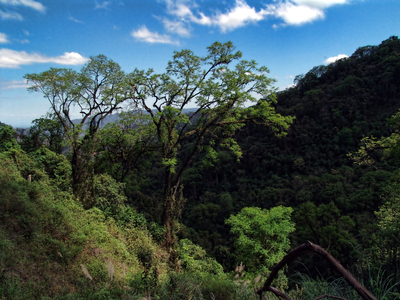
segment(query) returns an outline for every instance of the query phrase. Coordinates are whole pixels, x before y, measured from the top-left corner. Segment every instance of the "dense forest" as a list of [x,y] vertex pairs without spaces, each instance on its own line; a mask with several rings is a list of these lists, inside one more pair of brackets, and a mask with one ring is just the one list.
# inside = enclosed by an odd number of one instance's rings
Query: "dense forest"
[[[276,91],[265,67],[260,67],[253,61],[244,61],[231,43],[215,43],[208,48],[208,56],[200,57],[188,50],[175,53],[164,74],[155,74],[153,70],[124,73],[116,63],[102,55],[94,57],[78,72],[68,69],[51,69],[40,74],[26,74],[31,91],[42,93],[49,101],[51,107],[47,115],[34,121],[29,129],[15,128],[0,122],[0,299],[259,299],[255,291],[261,287],[275,265],[291,250],[309,241],[322,247],[331,254],[378,299],[394,299],[399,296],[400,264],[400,143],[400,40],[393,36],[376,46],[359,47],[351,56],[327,65],[313,67],[308,73],[296,76],[293,86],[283,91]],[[344,299],[361,299],[327,262],[309,254],[298,258],[281,271],[272,284],[294,299],[313,299],[327,294]],[[73,109],[79,109],[82,118],[76,121],[71,118]],[[277,299],[271,292],[262,293],[263,299]],[[198,108],[186,109],[193,101]],[[249,107],[243,105],[250,100],[255,104]]]

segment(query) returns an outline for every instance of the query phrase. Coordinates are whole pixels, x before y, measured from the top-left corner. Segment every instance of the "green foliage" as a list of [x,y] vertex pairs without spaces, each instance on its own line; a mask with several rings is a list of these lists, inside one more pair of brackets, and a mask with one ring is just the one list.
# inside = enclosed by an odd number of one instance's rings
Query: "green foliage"
[[278,206],[268,210],[255,207],[249,207],[243,208],[236,216],[232,216],[225,222],[232,227],[231,232],[236,235],[235,246],[236,244],[236,259],[237,263],[242,262],[246,265],[249,272],[259,273],[265,276],[272,267],[281,260],[285,253],[290,248],[289,234],[295,230],[294,224],[290,219],[293,208]]
[[[313,279],[304,274],[298,273],[293,278],[293,282],[299,287],[296,294],[302,299],[307,300],[311,300],[323,295],[330,295],[347,299],[359,299],[359,295],[349,284],[344,278],[340,278],[325,280],[321,278]],[[395,299],[400,295],[395,291],[395,287],[399,284],[394,282],[393,275],[389,276],[385,275],[385,271],[380,268],[375,272],[369,271],[368,278],[365,280],[360,280],[361,284],[366,288],[379,300],[386,300]]]
[[[138,257],[140,253],[139,249],[151,249],[152,259],[159,273],[156,280],[166,280],[166,258],[159,246],[154,243],[149,232],[145,229],[146,221],[131,208],[125,210],[124,219],[116,223],[112,218],[108,218],[97,207],[85,211],[68,191],[64,191],[46,174],[45,169],[52,176],[59,174],[57,170],[61,159],[57,159],[57,155],[46,149],[35,152],[33,161],[21,150],[17,150],[1,153],[0,166],[0,268],[1,272],[0,291],[0,298],[13,299],[31,299],[45,296],[60,299],[98,299],[95,297],[107,297],[111,299],[119,299],[125,292],[118,287],[128,284],[132,278],[145,271],[145,267]],[[105,197],[110,197],[110,201],[119,206],[123,210],[120,191],[121,186],[107,176],[101,181],[105,185],[101,191],[102,204],[107,204]],[[21,172],[32,174],[30,181],[21,176]],[[109,274],[111,264],[113,272],[112,280]],[[119,213],[112,216],[118,218]]]
[[[326,204],[321,204],[318,206],[311,202],[307,202],[300,205],[296,210],[294,218],[299,229],[297,233],[299,241],[310,240],[327,249],[333,246],[330,252],[333,256],[343,261],[347,262],[351,261],[353,254],[354,248],[357,244],[357,240],[353,237],[351,233],[355,226],[354,222],[350,216],[341,216],[340,211],[333,202]],[[343,255],[347,258],[342,258]]]
[[374,296],[379,300],[386,300],[395,299],[399,297],[400,293],[396,292],[396,288],[400,283],[396,282],[394,274],[388,275],[385,270],[383,270],[381,266],[379,268],[372,270],[369,267],[369,275],[368,279],[363,282],[368,290],[371,291]]
[[[266,76],[269,70],[265,67],[259,67],[255,61],[240,60],[241,52],[235,52],[235,48],[231,42],[223,43],[216,42],[207,48],[208,54],[203,57],[194,55],[191,50],[183,50],[175,53],[164,74],[155,74],[151,68],[147,71],[134,70],[129,77],[135,105],[149,114],[156,129],[157,138],[159,145],[159,156],[165,172],[164,183],[162,221],[166,229],[166,248],[171,250],[174,243],[174,218],[180,214],[176,213],[182,204],[177,197],[183,174],[200,150],[206,149],[209,158],[216,159],[213,151],[209,149],[215,142],[210,142],[208,147],[203,147],[205,140],[218,134],[223,136],[221,144],[229,149],[239,158],[242,153],[240,147],[234,137],[234,133],[249,122],[256,122],[267,126],[277,136],[285,134],[289,126],[293,121],[293,117],[287,117],[277,113],[273,106],[276,102],[271,85],[274,81]],[[186,115],[183,110],[193,103],[198,107],[194,112]],[[255,107],[244,108],[247,101],[257,103]]]
[[[399,67],[397,58],[400,51],[399,39],[389,39],[380,45],[363,47],[351,57],[311,71],[307,76],[298,76],[295,87],[276,93],[277,103],[273,105],[279,114],[296,116],[286,136],[280,139],[275,138],[267,128],[250,123],[236,131],[234,137],[241,149],[242,155],[240,161],[220,145],[225,136],[219,133],[212,137],[215,142],[212,165],[206,165],[201,155],[194,159],[183,180],[185,186],[184,195],[187,204],[182,221],[187,229],[186,237],[199,244],[210,253],[217,249],[214,255],[222,262],[228,262],[234,248],[229,229],[221,220],[239,212],[243,207],[256,206],[266,209],[280,205],[293,207],[296,231],[291,237],[292,245],[299,245],[308,240],[321,244],[339,259],[345,267],[354,270],[362,269],[374,262],[379,266],[383,261],[377,257],[383,255],[381,248],[382,241],[379,237],[375,213],[387,200],[387,188],[397,180],[392,174],[398,167],[398,160],[384,144],[366,153],[374,164],[356,165],[348,158],[347,153],[357,151],[361,145],[360,140],[364,137],[390,138],[399,131],[391,117],[388,125],[388,118],[399,111],[399,90],[392,89],[390,85],[399,86]],[[313,279],[320,272],[328,276],[332,275],[330,266],[306,262],[306,257],[302,262],[309,266]],[[220,194],[229,195],[228,205],[222,204]],[[308,212],[307,202],[315,204]],[[232,262],[229,267],[224,263],[224,268],[232,270]],[[305,271],[298,264],[296,270]],[[389,263],[387,267],[396,265]]]
[[35,162],[38,168],[43,169],[46,173],[50,180],[54,183],[61,189],[66,191],[71,188],[71,178],[72,172],[71,165],[68,161],[64,155],[58,154],[52,151],[44,146],[31,153],[29,155]]
[[[252,61],[243,61],[231,43],[211,45],[203,58],[187,50],[176,52],[164,74],[136,70],[127,76],[113,63],[102,56],[96,57],[79,72],[63,69],[51,69],[45,73],[26,75],[44,95],[56,92],[56,98],[49,99],[57,120],[46,117],[35,121],[29,132],[0,123],[0,298],[11,299],[103,299],[140,298],[171,299],[255,299],[253,277],[268,270],[289,249],[289,233],[292,245],[311,240],[326,248],[348,269],[360,276],[362,282],[381,299],[393,299],[399,275],[399,191],[397,174],[399,152],[398,134],[400,114],[398,105],[400,80],[399,39],[392,37],[377,46],[360,47],[350,58],[325,66],[316,67],[295,79],[296,86],[275,94],[265,69]],[[294,299],[312,297],[327,293],[353,298],[352,292],[339,280],[332,279],[329,266],[302,260],[309,268],[310,278],[303,277],[299,289],[288,292]],[[139,110],[121,115],[116,122],[100,129],[100,119],[128,98],[135,98]],[[180,262],[181,272],[172,271],[168,264],[168,253],[160,247],[168,231],[184,239],[175,245],[176,262]],[[95,118],[89,112],[98,111],[88,94],[80,94],[81,90],[97,86],[92,73],[97,70],[111,84],[99,88],[95,97],[104,113]],[[63,96],[70,101],[65,106],[82,105],[82,124],[70,124],[69,111],[60,111]],[[88,204],[85,211],[71,193],[78,181]],[[246,266],[243,277],[232,279],[233,267],[243,261]],[[60,139],[69,140],[71,165],[61,153],[64,149]],[[187,199],[182,222],[177,229],[175,219],[182,211],[183,199]],[[190,113],[184,109],[191,99],[200,109]],[[291,211],[280,206],[293,207],[296,232],[290,219]],[[262,207],[246,214],[240,210],[250,206]],[[247,109],[242,105],[249,99],[256,105]],[[271,213],[276,208],[283,216],[274,219]],[[220,263],[231,273],[223,275]],[[178,186],[186,185],[182,196]],[[317,279],[320,273],[329,281]],[[303,269],[302,264],[296,264],[295,270]],[[286,284],[283,276],[277,285]],[[214,255],[218,262],[207,255]]]
[[110,175],[104,174],[100,174],[95,176],[94,181],[94,194],[95,196],[94,205],[103,211],[106,215],[115,216],[122,208],[124,206],[127,199],[124,193],[125,184],[117,183]]
[[40,118],[32,121],[33,125],[29,129],[28,133],[24,136],[21,145],[22,149],[27,152],[31,152],[36,150],[40,148],[41,146],[45,146],[52,151],[61,154],[62,150],[65,145],[65,132],[61,122],[58,121],[55,117],[49,114],[45,117]]
[[180,258],[180,265],[182,268],[184,270],[191,273],[208,274],[223,275],[223,269],[221,265],[214,259],[206,256],[206,251],[199,246],[194,244],[188,239],[181,239],[179,242],[179,249],[178,254]]
[[331,295],[336,297],[340,297],[346,299],[358,299],[358,295],[354,289],[342,278],[326,280],[319,278],[315,280],[304,274],[297,273],[295,277],[294,275],[293,281],[296,285],[298,287],[297,292],[297,296],[301,299],[308,300],[312,300],[320,296],[325,295]]
[[16,139],[15,141],[16,134],[15,130],[10,126],[1,122],[0,123],[0,152],[5,151],[17,146]]
[[[92,206],[93,190],[93,154],[96,148],[97,135],[102,121],[109,115],[120,108],[123,102],[131,98],[125,73],[121,70],[120,66],[103,55],[90,58],[89,62],[83,66],[80,72],[69,69],[60,69],[52,68],[39,74],[27,74],[23,77],[31,84],[28,90],[42,93],[49,102],[52,110],[52,115],[57,119],[65,134],[66,142],[71,150],[72,181],[73,191],[88,208]],[[80,107],[81,121],[75,124],[72,119],[72,110],[76,106]]]
[[148,114],[138,111],[121,112],[118,117],[115,123],[108,123],[98,132],[98,141],[96,157],[96,172],[106,172],[111,175],[119,182],[124,182],[127,177],[135,171],[141,172],[145,167],[145,160],[148,159],[150,153],[154,151],[156,146],[155,137],[155,128]]

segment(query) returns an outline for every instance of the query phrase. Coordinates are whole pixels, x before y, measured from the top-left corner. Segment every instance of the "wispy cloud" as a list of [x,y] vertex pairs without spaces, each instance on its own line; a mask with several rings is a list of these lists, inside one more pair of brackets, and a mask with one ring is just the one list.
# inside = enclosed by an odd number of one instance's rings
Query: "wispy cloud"
[[0,11],[0,18],[3,20],[15,20],[22,21],[23,19],[22,15],[19,14],[15,12],[5,12],[1,10]]
[[[214,12],[208,15],[199,9],[199,5],[196,4],[194,0],[160,0],[166,4],[166,11],[169,17],[155,17],[163,23],[165,29],[169,34],[184,37],[189,37],[192,29],[191,25],[194,24],[218,28],[223,32],[233,31],[238,28],[246,26],[250,24],[255,24],[268,18],[275,18],[284,21],[280,24],[274,24],[273,27],[277,28],[281,26],[298,26],[325,18],[324,10],[334,5],[346,4],[354,0],[273,0],[273,4],[269,4],[257,9],[251,6],[244,0],[237,0],[223,12],[215,10]],[[151,43],[159,43],[178,44],[168,35],[149,31],[145,25],[130,34],[138,40]]]
[[83,21],[81,21],[71,16],[70,17],[69,15],[68,20],[70,20],[74,22],[83,24]]
[[25,89],[29,86],[27,82],[27,80],[19,80],[21,81],[16,80],[6,81],[1,81],[0,79],[0,89],[2,90],[19,89],[23,88]]
[[5,34],[0,32],[0,43],[10,43],[9,39],[8,41],[8,36]]
[[331,6],[349,3],[351,1],[347,0],[293,0],[296,4],[309,6],[310,7],[320,8],[322,9],[327,8]]
[[161,35],[158,33],[149,31],[146,26],[143,25],[140,29],[136,31],[132,31],[131,35],[136,39],[143,42],[154,43],[176,44],[177,44],[177,42],[172,40],[170,36],[166,35]]
[[222,32],[230,31],[243,26],[263,20],[270,12],[266,10],[262,9],[258,11],[254,8],[249,6],[244,0],[236,0],[234,6],[229,9],[226,13],[217,12],[212,16],[207,16],[202,12],[198,12],[195,14],[191,11],[197,6],[189,3],[180,1],[166,0],[168,13],[181,20],[184,20],[195,23],[200,25],[215,26],[220,28]]
[[350,56],[343,54],[339,54],[339,55],[332,57],[330,57],[323,62],[326,64],[330,64],[334,62],[343,58],[347,58]]
[[36,53],[28,53],[24,51],[16,51],[9,49],[2,48],[4,49],[0,49],[0,68],[19,68],[23,65],[29,65],[35,63],[53,63],[65,65],[78,65],[86,63],[89,59],[82,56],[78,53],[74,52],[65,52],[63,55],[54,57],[48,57],[44,55]]
[[220,28],[222,32],[233,30],[239,27],[242,27],[250,23],[255,23],[263,20],[266,16],[272,14],[269,11],[262,9],[258,11],[254,8],[249,6],[245,1],[241,0],[236,0],[235,6],[225,13],[219,13],[211,17],[206,17],[203,13],[199,19],[193,18],[193,22],[195,22],[199,24],[214,25]]
[[31,35],[30,34],[27,30],[23,30],[24,34],[27,36]]
[[32,0],[0,0],[0,3],[11,6],[23,6],[28,7],[34,9],[43,13],[46,11],[46,7],[44,6],[39,2]]
[[95,9],[106,9],[111,2],[109,1],[105,1],[102,3],[101,4],[96,1],[95,2]]
[[16,39],[17,42],[22,44],[26,44],[31,42],[27,39],[25,39],[19,40],[21,39]]
[[188,28],[189,26],[186,22],[179,20],[170,20],[166,18],[163,18],[162,21],[166,30],[172,33],[176,34],[180,36],[186,37],[190,36],[190,29]]
[[[163,21],[165,28],[169,31],[179,35],[183,32],[187,33],[187,24],[194,23],[201,25],[219,27],[222,32],[226,32],[231,31],[237,28],[256,23],[271,17],[283,20],[283,23],[279,25],[274,24],[274,27],[293,25],[298,26],[325,18],[324,10],[334,5],[346,4],[353,0],[274,0],[274,4],[268,4],[258,10],[254,7],[250,6],[245,0],[236,0],[233,6],[229,8],[224,12],[215,11],[215,13],[208,16],[203,12],[199,10],[197,5],[192,1],[186,0],[164,0],[167,6],[167,12],[175,18],[175,20]],[[186,28],[186,32],[182,30]]]

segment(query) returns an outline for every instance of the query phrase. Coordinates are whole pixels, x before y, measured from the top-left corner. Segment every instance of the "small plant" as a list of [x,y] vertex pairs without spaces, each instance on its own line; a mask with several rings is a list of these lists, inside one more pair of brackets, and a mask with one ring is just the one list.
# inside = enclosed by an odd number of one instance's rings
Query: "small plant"
[[400,285],[400,282],[395,282],[395,278],[394,274],[388,275],[385,274],[385,270],[379,268],[374,275],[370,268],[369,273],[369,278],[365,284],[368,288],[375,296],[379,300],[388,300],[395,299],[400,297],[399,293],[395,292],[395,287]]
[[85,277],[92,281],[93,281],[93,278],[92,277],[85,266],[86,265],[80,264],[81,269]]

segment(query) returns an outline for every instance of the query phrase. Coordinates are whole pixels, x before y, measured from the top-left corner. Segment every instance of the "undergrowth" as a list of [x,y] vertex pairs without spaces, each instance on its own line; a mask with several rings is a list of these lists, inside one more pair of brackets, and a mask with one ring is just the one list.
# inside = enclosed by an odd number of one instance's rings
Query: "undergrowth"
[[[266,279],[255,274],[246,273],[244,265],[237,266],[236,272],[224,273],[222,266],[199,246],[186,239],[181,239],[176,250],[179,260],[178,269],[171,269],[167,254],[160,245],[163,228],[155,223],[150,223],[133,208],[126,205],[122,185],[105,174],[95,179],[97,197],[91,209],[84,209],[71,192],[71,168],[65,157],[43,148],[29,155],[17,147],[0,153],[0,300],[45,299],[86,299],[189,299],[193,300],[210,299],[259,300],[255,292]],[[312,299],[325,293],[348,299],[358,299],[355,293],[342,278],[329,281],[312,279],[304,275],[298,275],[296,289],[288,292],[292,299]],[[379,270],[370,274],[370,280],[363,282],[380,300],[397,298],[395,278]],[[287,281],[282,273],[278,281],[281,288],[285,288]],[[270,293],[263,293],[263,299],[277,299]]]

